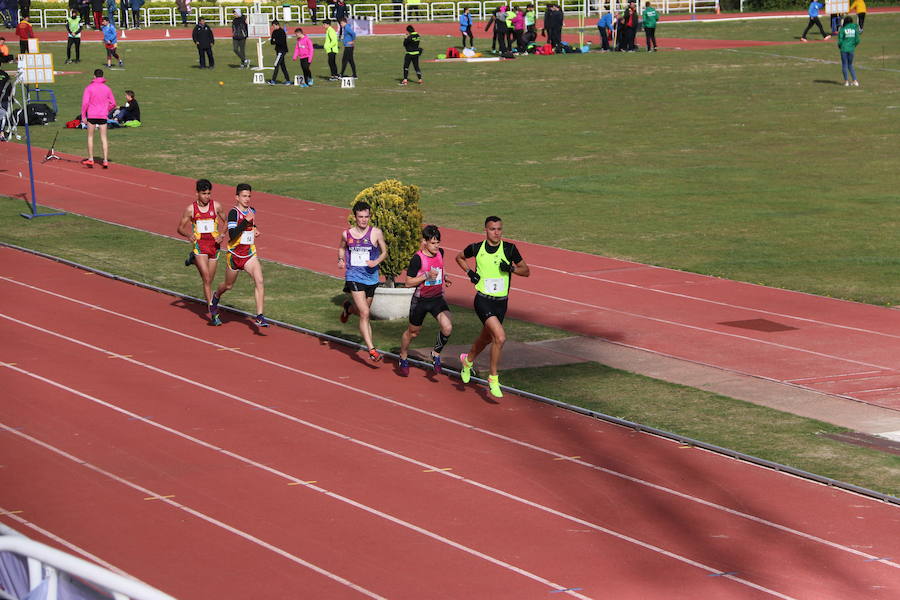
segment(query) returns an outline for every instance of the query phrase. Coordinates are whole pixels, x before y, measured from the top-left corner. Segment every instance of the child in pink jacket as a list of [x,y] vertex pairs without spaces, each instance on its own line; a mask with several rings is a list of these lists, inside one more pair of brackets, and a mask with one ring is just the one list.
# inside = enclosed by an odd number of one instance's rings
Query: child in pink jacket
[[87,122],[88,136],[88,158],[81,161],[87,168],[94,168],[93,142],[95,129],[99,126],[103,156],[102,166],[105,170],[109,166],[108,159],[107,120],[110,111],[116,108],[116,102],[112,91],[106,84],[102,69],[95,69],[94,78],[86,87],[83,94],[81,114],[82,122]]
[[312,42],[310,38],[304,34],[302,28],[297,28],[293,31],[297,36],[297,40],[293,56],[294,61],[300,60],[304,81],[300,86],[305,87],[312,86],[314,82],[311,74],[310,65],[312,61],[314,50]]

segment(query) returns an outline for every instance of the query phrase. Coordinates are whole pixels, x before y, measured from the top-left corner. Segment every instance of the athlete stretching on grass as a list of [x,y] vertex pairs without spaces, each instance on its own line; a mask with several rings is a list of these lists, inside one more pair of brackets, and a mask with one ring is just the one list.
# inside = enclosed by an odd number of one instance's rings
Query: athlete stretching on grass
[[441,373],[441,351],[447,343],[452,330],[450,310],[444,298],[444,286],[450,286],[451,282],[445,281],[444,258],[444,251],[440,246],[441,235],[437,226],[429,225],[423,229],[423,247],[411,258],[407,271],[406,287],[417,287],[410,305],[408,329],[402,334],[400,352],[399,372],[403,376],[409,376],[408,349],[412,339],[416,337],[421,330],[426,314],[431,313],[438,321],[439,329],[431,354],[435,373]]
[[255,210],[250,204],[252,189],[248,183],[241,183],[236,186],[236,206],[229,211],[227,218],[228,237],[229,237],[225,279],[212,297],[210,310],[214,325],[221,325],[218,315],[218,306],[221,296],[232,288],[241,270],[246,271],[253,280],[255,288],[256,317],[255,324],[259,327],[268,327],[269,325],[263,314],[264,304],[264,288],[263,275],[255,245],[255,237],[260,234],[255,223]]
[[[530,270],[515,245],[502,240],[502,220],[496,216],[490,216],[485,221],[486,240],[471,244],[457,254],[456,261],[476,287],[474,309],[483,325],[480,335],[473,343],[468,353],[459,356],[462,364],[461,377],[463,383],[469,383],[475,359],[487,345],[491,343],[489,385],[490,393],[496,397],[502,397],[499,381],[498,370],[502,349],[506,339],[503,322],[506,313],[511,274],[526,277],[530,275]],[[475,257],[475,271],[470,268],[467,259]]]
[[346,283],[343,290],[351,295],[351,300],[344,302],[339,321],[346,324],[351,314],[359,314],[359,329],[368,350],[370,359],[377,362],[383,357],[373,345],[370,318],[370,307],[374,297],[375,290],[379,284],[379,264],[387,258],[387,249],[382,231],[378,228],[370,225],[371,207],[367,202],[359,201],[352,206],[355,223],[354,227],[342,230],[338,251],[338,267],[345,270]]
[[[196,200],[186,207],[177,229],[178,233],[192,241],[193,246],[185,265],[195,264],[203,282],[204,296],[209,307],[212,301],[212,291],[211,286],[216,274],[218,253],[223,236],[220,232],[219,224],[226,224],[226,218],[223,207],[211,198],[212,190],[212,183],[204,178],[196,182]],[[215,325],[221,324],[219,317],[210,310],[210,324]]]

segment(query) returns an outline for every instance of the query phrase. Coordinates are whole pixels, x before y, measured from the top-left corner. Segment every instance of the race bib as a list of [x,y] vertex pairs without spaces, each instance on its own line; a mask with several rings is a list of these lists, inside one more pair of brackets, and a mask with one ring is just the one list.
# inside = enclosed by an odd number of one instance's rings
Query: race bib
[[196,231],[201,234],[212,233],[215,228],[215,220],[211,219],[201,219],[196,221]]
[[442,284],[442,269],[439,268],[434,270],[437,272],[436,276],[434,280],[430,280],[426,279],[424,282],[424,286],[431,286],[438,285]]
[[366,267],[370,256],[370,252],[369,248],[352,248],[350,251],[350,265],[356,267]]
[[494,295],[505,295],[507,291],[507,278],[488,278],[484,279],[484,286],[486,293]]
[[241,234],[240,243],[244,245],[254,245],[255,234],[254,230],[248,230],[250,231],[245,231]]

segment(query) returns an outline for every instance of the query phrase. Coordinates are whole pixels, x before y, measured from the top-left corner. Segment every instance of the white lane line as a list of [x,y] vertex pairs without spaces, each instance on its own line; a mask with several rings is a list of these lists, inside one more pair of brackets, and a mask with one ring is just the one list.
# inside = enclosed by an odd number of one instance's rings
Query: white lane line
[[[210,443],[175,429],[161,424],[93,396],[27,370],[4,363],[0,363],[4,367],[115,411],[193,443],[288,481],[293,484],[307,488],[428,537],[520,575],[538,582],[560,592],[567,588],[528,571],[459,543],[431,531],[349,498],[236,453]],[[326,429],[299,419],[291,420],[341,439],[354,442],[376,450],[376,447],[351,438],[343,434]],[[254,403],[176,375],[175,378],[219,394],[259,408],[265,408]],[[377,449],[382,453],[397,457],[409,462],[413,461],[387,450]],[[573,592],[569,595],[583,600],[591,600],[590,598]],[[173,375],[153,367],[155,372]],[[169,496],[161,496],[160,499],[167,500]],[[268,408],[268,412],[278,413]],[[140,363],[135,363],[139,366],[147,366]]]
[[846,380],[851,380],[859,377],[866,378],[863,376],[881,374],[885,376],[889,376],[896,375],[896,373],[885,373],[881,370],[872,370],[868,371],[856,372],[801,378],[797,379],[784,380],[788,383],[799,383],[803,382],[824,383],[843,381],[838,378],[846,378]]
[[[710,573],[722,573],[720,570],[622,533],[568,514],[494,487],[462,476],[427,463],[304,420],[238,396],[131,358],[124,357],[123,360],[196,387],[209,391],[337,438],[417,466],[423,469],[432,470],[437,474],[448,477],[536,509],[590,528]],[[87,348],[109,355],[122,356],[91,344],[8,316],[0,312],[0,317]],[[789,597],[729,573],[726,577],[736,582],[780,598]],[[1,362],[2,366],[30,375],[27,371]],[[52,384],[55,383],[36,375],[31,376]],[[370,509],[359,504],[353,504],[365,510]],[[148,423],[154,422],[135,416]],[[300,479],[290,478],[294,482],[300,482]],[[373,514],[382,515],[371,508]],[[564,590],[566,586],[560,586],[556,589]],[[577,596],[576,592],[566,592]],[[209,445],[221,451],[225,450]],[[398,520],[398,524],[406,524]]]
[[80,555],[102,567],[121,575],[149,585],[147,582],[143,581],[84,549],[65,539],[16,514],[9,512],[0,506],[0,513],[22,525],[50,539],[63,546],[69,550]]
[[[391,405],[408,410],[525,448],[563,460],[568,460],[585,467],[634,483],[718,510],[804,538],[846,552],[866,558],[877,558],[857,549],[830,541],[751,514],[746,513],[685,493],[591,463],[527,442],[486,429],[409,404],[334,380],[256,355],[251,355],[235,352],[243,357],[330,384]],[[233,351],[227,346],[149,322],[100,306],[65,296],[52,291],[0,276],[0,280],[4,280],[80,305],[131,321],[225,351]],[[900,564],[886,563],[894,567],[900,568]]]
[[[0,429],[15,435],[93,471],[139,492],[145,496],[157,496],[161,501],[200,519],[225,530],[264,548],[356,591],[370,598],[381,600],[387,599],[301,558],[250,534],[156,492],[132,482],[52,445],[0,422]],[[35,377],[31,374],[12,367],[24,374]]]

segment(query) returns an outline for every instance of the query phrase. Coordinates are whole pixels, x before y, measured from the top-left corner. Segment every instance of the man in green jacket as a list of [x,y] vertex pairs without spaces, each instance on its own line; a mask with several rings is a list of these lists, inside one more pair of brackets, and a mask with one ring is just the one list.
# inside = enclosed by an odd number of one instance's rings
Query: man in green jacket
[[653,52],[657,51],[657,44],[655,34],[657,22],[660,14],[652,6],[650,2],[647,2],[642,12],[642,18],[648,52]]
[[66,57],[65,64],[72,62],[71,57],[71,50],[74,45],[75,51],[75,56],[74,63],[80,63],[80,51],[81,33],[84,25],[77,9],[72,9],[66,23],[67,37]]
[[325,29],[325,36],[324,49],[327,55],[330,72],[331,72],[329,80],[340,80],[337,68],[336,59],[339,48],[337,31],[330,19],[326,19],[322,22]]

